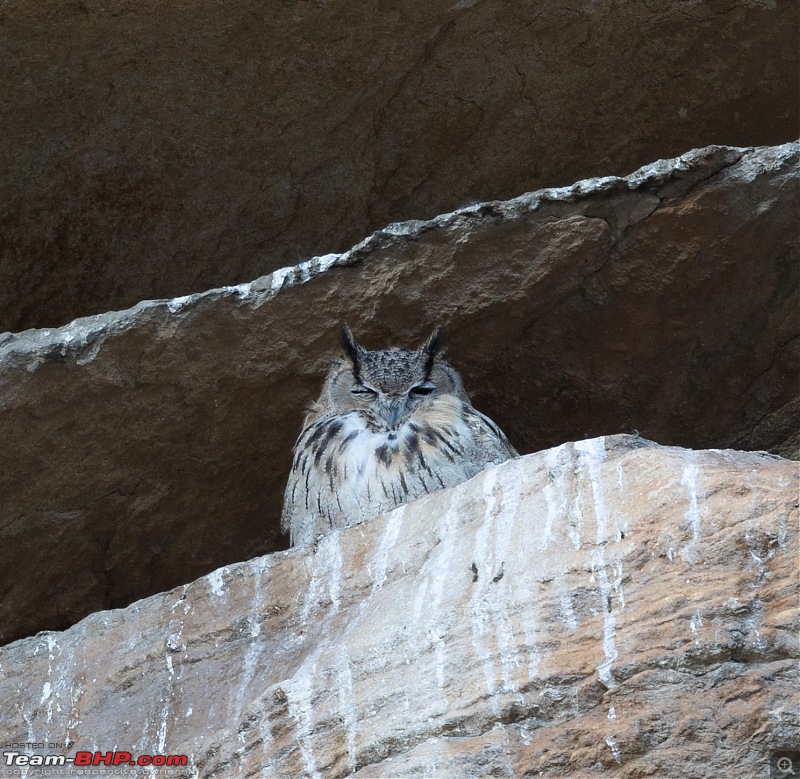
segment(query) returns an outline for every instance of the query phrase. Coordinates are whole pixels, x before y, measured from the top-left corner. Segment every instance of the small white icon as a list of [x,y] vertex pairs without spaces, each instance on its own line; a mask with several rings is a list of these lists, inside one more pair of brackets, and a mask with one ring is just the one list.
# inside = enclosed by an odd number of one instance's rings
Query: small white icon
[[783,774],[790,774],[793,776],[797,775],[793,769],[793,764],[791,759],[785,756],[778,759],[776,765],[779,771]]

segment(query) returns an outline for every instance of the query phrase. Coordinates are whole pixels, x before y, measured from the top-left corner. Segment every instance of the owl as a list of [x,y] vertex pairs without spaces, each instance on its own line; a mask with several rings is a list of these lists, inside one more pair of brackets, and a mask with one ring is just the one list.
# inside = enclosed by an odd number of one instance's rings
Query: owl
[[432,492],[459,484],[489,466],[519,456],[498,426],[472,406],[458,373],[443,358],[444,334],[440,327],[416,350],[397,348],[369,351],[358,343],[346,323],[340,334],[345,358],[334,360],[317,401],[311,405],[294,449],[292,467],[284,498],[282,529],[289,532],[292,545],[306,545],[335,528],[351,526]]

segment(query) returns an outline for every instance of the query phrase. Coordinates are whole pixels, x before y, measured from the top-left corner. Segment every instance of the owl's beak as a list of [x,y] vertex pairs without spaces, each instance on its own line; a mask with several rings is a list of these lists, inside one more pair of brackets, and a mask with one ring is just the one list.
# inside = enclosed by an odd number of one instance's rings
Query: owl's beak
[[395,429],[405,410],[405,404],[403,400],[399,399],[395,399],[388,402],[383,409],[383,415],[387,425],[388,429]]

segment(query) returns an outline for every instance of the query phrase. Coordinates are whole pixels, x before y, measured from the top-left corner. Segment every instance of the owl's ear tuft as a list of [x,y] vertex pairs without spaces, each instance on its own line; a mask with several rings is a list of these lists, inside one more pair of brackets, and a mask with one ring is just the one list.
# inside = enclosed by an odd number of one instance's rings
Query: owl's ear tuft
[[436,357],[444,353],[445,341],[445,332],[443,326],[437,326],[429,337],[419,348],[419,353],[425,356],[425,375],[427,380],[432,369]]
[[348,324],[344,322],[340,334],[340,342],[345,353],[352,363],[355,380],[360,381],[360,361],[364,352],[364,348],[357,343]]

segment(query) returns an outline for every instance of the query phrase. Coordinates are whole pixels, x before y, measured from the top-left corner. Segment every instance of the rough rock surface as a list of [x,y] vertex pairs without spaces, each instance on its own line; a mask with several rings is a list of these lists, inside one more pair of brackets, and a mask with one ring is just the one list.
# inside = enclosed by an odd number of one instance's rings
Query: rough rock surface
[[617,436],[567,444],[483,472],[468,482],[323,539],[316,548],[296,549],[224,568],[184,587],[139,602],[123,610],[95,614],[63,633],[46,633],[0,648],[0,742],[75,742],[70,749],[189,755],[192,765],[180,775],[198,777],[521,777],[766,776],[770,752],[800,743],[798,723],[798,464],[765,454],[663,448],[633,436]]
[[0,447],[0,644],[45,628],[62,629],[94,610],[118,606],[195,579],[217,567],[286,546],[279,534],[280,501],[305,404],[316,397],[344,319],[369,347],[420,342],[436,321],[448,325],[451,357],[478,407],[501,425],[521,453],[599,434],[636,431],[660,443],[699,448],[767,449],[790,457],[798,451],[798,233],[800,144],[757,150],[709,148],[648,167],[624,179],[605,178],[477,206],[429,221],[392,225],[343,255],[328,255],[243,285],[179,299],[145,302],[127,311],[78,320],[65,328],[0,335],[0,440],[12,444]]
[[512,197],[523,191],[623,171],[709,143],[773,145],[794,139],[798,128],[798,6],[794,0],[700,0],[666,3],[464,1],[456,2],[353,3],[162,0],[61,0],[55,14],[52,0],[3,0],[0,14],[0,331],[61,324],[77,316],[130,306],[144,298],[172,296],[243,281],[324,251],[341,251],[392,220],[431,217],[476,200]]

